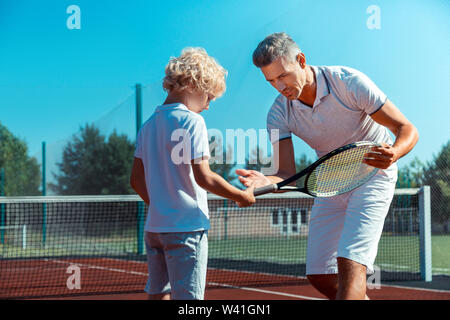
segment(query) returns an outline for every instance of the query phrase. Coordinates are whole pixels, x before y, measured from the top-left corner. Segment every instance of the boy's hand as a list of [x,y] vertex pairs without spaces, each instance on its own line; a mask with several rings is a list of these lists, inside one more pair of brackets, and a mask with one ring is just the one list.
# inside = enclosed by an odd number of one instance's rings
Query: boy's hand
[[256,202],[254,195],[255,184],[254,183],[250,183],[248,188],[246,190],[242,191],[243,199],[242,201],[236,202],[239,207],[246,207],[250,206]]

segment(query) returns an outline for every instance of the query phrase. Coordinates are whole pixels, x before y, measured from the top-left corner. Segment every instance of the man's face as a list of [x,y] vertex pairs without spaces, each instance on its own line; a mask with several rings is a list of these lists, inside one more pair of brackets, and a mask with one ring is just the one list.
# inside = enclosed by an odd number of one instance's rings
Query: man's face
[[[280,57],[268,66],[261,67],[261,70],[269,83],[289,100],[294,100],[299,99],[306,79],[304,68],[301,67],[301,62],[304,66],[304,62],[300,61],[289,61],[284,57]],[[301,59],[300,54],[297,59]]]

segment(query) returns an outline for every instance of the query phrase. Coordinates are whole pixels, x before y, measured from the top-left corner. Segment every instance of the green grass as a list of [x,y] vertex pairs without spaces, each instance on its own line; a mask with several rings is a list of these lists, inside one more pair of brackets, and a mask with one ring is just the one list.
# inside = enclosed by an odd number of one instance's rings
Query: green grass
[[416,236],[393,236],[383,235],[380,240],[379,244],[377,257],[374,264],[384,270],[401,271],[416,272],[420,272],[419,242],[419,238]]
[[432,237],[432,256],[433,270],[433,274],[445,274],[450,275],[450,235],[437,235]]
[[27,232],[27,249],[22,249],[21,233],[15,243],[8,241],[4,244],[0,244],[0,258],[25,258],[48,257],[62,256],[85,255],[117,255],[133,253],[137,252],[137,245],[135,236],[114,235],[102,237],[70,236],[68,237],[51,235],[47,236],[45,246],[43,244],[42,233]]
[[[209,254],[210,258],[216,258],[241,259],[257,261],[265,261],[289,263],[304,263],[306,260],[306,245],[307,241],[306,237],[294,237],[288,238],[275,237],[271,238],[233,238],[225,240],[218,240],[210,239],[209,244]],[[375,264],[385,270],[412,272],[420,272],[419,239],[417,236],[395,236],[383,235],[380,240],[377,257]],[[432,236],[432,250],[433,274],[450,274],[450,235],[443,236]]]

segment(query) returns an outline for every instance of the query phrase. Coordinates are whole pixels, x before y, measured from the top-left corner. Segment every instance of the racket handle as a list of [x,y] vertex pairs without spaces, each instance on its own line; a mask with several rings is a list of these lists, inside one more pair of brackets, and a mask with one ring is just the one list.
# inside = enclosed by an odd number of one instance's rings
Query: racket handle
[[254,196],[262,195],[265,194],[273,192],[277,190],[278,188],[277,184],[270,184],[272,185],[263,186],[265,187],[258,188],[254,190]]

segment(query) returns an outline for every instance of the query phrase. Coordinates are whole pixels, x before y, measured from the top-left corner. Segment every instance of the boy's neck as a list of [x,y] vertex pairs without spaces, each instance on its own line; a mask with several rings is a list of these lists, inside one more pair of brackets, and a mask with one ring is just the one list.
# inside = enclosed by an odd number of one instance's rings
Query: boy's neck
[[180,93],[181,92],[175,92],[171,91],[173,92],[169,92],[167,97],[165,101],[164,102],[165,106],[167,104],[175,104],[177,103],[185,105],[190,111],[197,112],[199,112],[192,107],[191,99],[192,99],[190,94],[189,93],[185,91]]
[[184,96],[172,95],[174,94],[169,93],[165,101],[164,102],[165,106],[167,104],[172,104],[179,103],[183,104],[187,106],[188,105],[187,100]]

